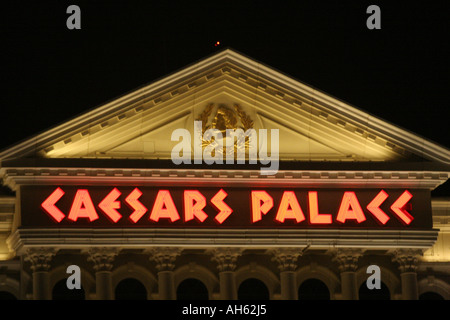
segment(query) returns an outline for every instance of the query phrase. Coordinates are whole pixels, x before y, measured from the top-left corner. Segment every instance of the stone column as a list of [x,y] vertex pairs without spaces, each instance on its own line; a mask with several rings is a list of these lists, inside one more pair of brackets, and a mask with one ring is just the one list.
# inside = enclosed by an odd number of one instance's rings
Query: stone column
[[163,247],[159,248],[153,248],[147,251],[150,255],[150,260],[156,261],[156,267],[158,271],[158,277],[159,299],[162,300],[176,300],[176,292],[174,278],[174,270],[176,258],[181,254],[182,250],[181,248],[173,247]]
[[113,262],[120,250],[116,248],[93,248],[88,250],[88,261],[94,262],[94,268],[96,280],[96,300],[114,300],[114,293],[112,285],[112,272]]
[[334,253],[333,261],[337,262],[339,268],[341,279],[341,291],[343,300],[358,300],[358,292],[356,276],[356,272],[358,265],[358,261],[362,254],[362,250],[356,249],[337,249]]
[[280,271],[281,298],[283,300],[298,300],[298,291],[295,272],[297,268],[297,261],[299,257],[303,254],[303,250],[299,248],[277,248],[269,251],[273,256],[272,260],[276,261],[278,263],[278,267]]
[[241,255],[243,250],[240,248],[216,248],[211,251],[212,255],[213,255],[212,260],[217,262],[218,272],[219,270],[220,292],[220,300],[237,300],[237,293],[235,277],[235,271],[237,258]]
[[401,276],[402,292],[402,300],[418,300],[418,295],[417,270],[418,262],[422,252],[421,250],[407,249],[399,249],[394,252],[393,258],[393,262],[398,263]]
[[50,263],[55,254],[56,254],[57,250],[53,248],[31,248],[26,251],[24,258],[24,260],[31,263],[31,267],[33,282],[33,300],[52,300],[52,295],[50,286],[49,277]]

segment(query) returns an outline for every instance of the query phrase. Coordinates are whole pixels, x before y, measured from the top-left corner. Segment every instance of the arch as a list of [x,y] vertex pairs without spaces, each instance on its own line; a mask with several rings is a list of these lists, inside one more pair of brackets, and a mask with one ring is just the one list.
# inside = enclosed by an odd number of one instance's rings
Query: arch
[[0,291],[0,300],[17,300],[17,297],[10,292],[8,291]]
[[176,296],[177,294],[177,300],[209,300],[209,295],[208,290],[203,282],[195,278],[187,278],[182,281],[177,287]]
[[248,278],[239,284],[238,291],[238,300],[270,300],[270,294],[268,289],[264,282],[258,279],[254,278]]
[[334,300],[337,292],[340,292],[340,280],[336,274],[332,271],[324,266],[318,265],[315,263],[310,264],[302,267],[297,270],[296,275],[296,279],[299,290],[301,284],[310,279],[316,279],[320,281],[326,285],[330,294],[330,300]]
[[127,278],[120,281],[115,287],[114,292],[115,300],[147,300],[147,291],[144,285],[138,280],[134,278]]
[[273,299],[275,291],[280,288],[280,283],[277,275],[276,275],[267,268],[263,266],[259,265],[255,263],[251,263],[247,265],[240,268],[235,272],[236,282],[236,287],[239,288],[242,282],[250,278],[253,278],[262,281],[267,288],[269,292],[269,299]]
[[0,293],[1,291],[3,295],[4,296],[0,297],[0,300],[10,300],[11,296],[15,298],[15,299],[19,299],[20,295],[20,285],[19,281],[9,277],[5,277],[7,278],[0,284]]
[[419,300],[444,300],[444,298],[439,294],[435,292],[429,291],[423,293],[419,296]]
[[206,287],[208,294],[208,299],[213,299],[214,292],[219,292],[219,281],[215,274],[205,267],[194,262],[180,267],[174,271],[174,280],[176,289],[185,279],[195,279],[200,281]]
[[52,288],[52,300],[85,300],[85,291],[82,285],[81,284],[81,289],[68,289],[67,285],[66,283],[67,279],[60,279]]
[[386,285],[382,280],[381,282],[381,288],[379,289],[369,289],[367,286],[366,282],[362,283],[360,287],[358,292],[359,296],[359,300],[391,300],[391,294],[388,287]]
[[147,300],[152,299],[152,293],[155,292],[158,283],[156,277],[147,269],[139,265],[137,265],[131,262],[114,269],[112,273],[112,282],[113,288],[116,288],[119,283],[125,279],[132,278],[140,282],[144,287],[146,291],[147,295]]
[[421,279],[419,282],[418,280],[419,293],[419,297],[424,294],[428,292],[432,292],[437,294],[441,296],[444,300],[450,300],[450,284],[438,278],[434,277],[429,277]]
[[301,283],[298,289],[298,300],[330,300],[330,292],[327,285],[322,281],[315,278],[311,278],[306,280]]

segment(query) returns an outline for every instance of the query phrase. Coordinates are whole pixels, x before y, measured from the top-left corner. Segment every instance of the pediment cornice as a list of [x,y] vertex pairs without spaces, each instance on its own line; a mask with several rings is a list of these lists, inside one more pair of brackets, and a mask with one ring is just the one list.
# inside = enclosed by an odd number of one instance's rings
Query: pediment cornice
[[[231,50],[225,50],[168,76],[116,99],[80,116],[1,152],[0,156],[2,160],[35,156],[46,158],[51,157],[86,158],[143,158],[168,159],[169,155],[167,151],[161,150],[149,155],[146,150],[157,148],[153,145],[147,148],[144,142],[141,153],[116,153],[115,144],[120,145],[168,125],[175,121],[185,122],[198,116],[205,106],[215,99],[231,99],[238,100],[244,104],[244,108],[254,108],[254,118],[259,121],[260,126],[269,125],[279,126],[302,137],[306,137],[317,144],[319,150],[323,144],[326,148],[340,147],[336,154],[310,155],[304,159],[297,154],[285,154],[284,160],[307,159],[317,161],[337,160],[360,161],[397,161],[425,159],[450,166],[450,150],[442,147],[386,122],[262,64]],[[308,124],[308,132],[304,127]],[[363,152],[357,153],[364,148]]]

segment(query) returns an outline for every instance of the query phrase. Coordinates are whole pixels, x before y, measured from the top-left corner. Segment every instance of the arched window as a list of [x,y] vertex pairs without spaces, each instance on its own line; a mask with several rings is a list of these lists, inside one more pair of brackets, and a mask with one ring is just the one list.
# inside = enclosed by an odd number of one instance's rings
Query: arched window
[[312,278],[307,280],[306,280],[299,286],[298,293],[298,300],[330,300],[330,293],[328,288],[325,283],[318,279]]
[[433,292],[427,292],[423,293],[419,296],[419,300],[444,300],[444,299],[440,294]]
[[239,287],[238,292],[238,300],[269,300],[270,297],[269,292],[265,284],[260,280],[254,278],[250,278],[242,282]]
[[365,282],[360,286],[359,291],[359,300],[390,300],[390,292],[387,286],[382,282],[381,283],[381,288],[379,289],[369,289],[367,286],[366,282]]
[[147,300],[147,291],[145,287],[141,282],[136,279],[132,278],[128,278],[123,280],[118,283],[115,289],[115,300]]
[[199,279],[190,278],[182,281],[179,285],[177,289],[177,300],[208,300],[208,291],[205,285]]
[[63,279],[59,281],[58,281],[53,288],[52,293],[52,299],[55,300],[85,300],[85,292],[82,286],[81,285],[81,289],[69,289],[66,284],[67,280],[68,279]]
[[0,291],[0,300],[17,300],[17,299],[12,293],[5,291]]

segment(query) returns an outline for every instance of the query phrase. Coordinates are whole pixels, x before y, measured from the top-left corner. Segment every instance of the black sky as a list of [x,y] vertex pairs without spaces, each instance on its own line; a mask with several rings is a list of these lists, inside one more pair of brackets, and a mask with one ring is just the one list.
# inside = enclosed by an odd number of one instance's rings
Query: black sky
[[[2,80],[0,149],[27,138],[123,94],[166,75],[226,47],[230,47],[265,64],[379,117],[449,148],[450,144],[449,124],[450,46],[450,6],[446,1],[209,1],[24,1],[2,4],[1,30],[2,38]],[[377,4],[381,10],[381,30],[370,30],[366,28],[367,6]],[[71,4],[77,4],[81,9],[81,30],[68,30],[66,8]],[[213,45],[218,41],[222,44],[218,48]]]

